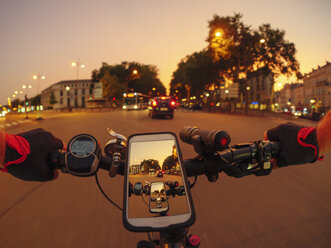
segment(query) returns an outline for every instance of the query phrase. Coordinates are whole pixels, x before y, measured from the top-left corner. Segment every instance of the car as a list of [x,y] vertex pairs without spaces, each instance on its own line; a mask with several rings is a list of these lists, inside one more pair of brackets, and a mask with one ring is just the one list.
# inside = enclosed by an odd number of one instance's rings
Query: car
[[165,173],[164,170],[158,170],[156,174],[157,177],[163,177],[164,173]]
[[171,97],[167,97],[163,96],[164,97],[157,97],[153,99],[150,103],[149,110],[149,115],[152,119],[156,117],[164,117],[168,116],[172,119],[174,116],[174,110],[176,106],[176,102]]

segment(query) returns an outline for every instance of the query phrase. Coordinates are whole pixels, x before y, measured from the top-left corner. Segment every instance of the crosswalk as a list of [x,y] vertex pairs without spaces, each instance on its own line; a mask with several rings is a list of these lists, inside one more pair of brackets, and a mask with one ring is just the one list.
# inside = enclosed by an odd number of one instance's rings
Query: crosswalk
[[19,125],[25,123],[30,122],[32,121],[28,119],[26,120],[22,120],[10,122],[6,122],[0,123],[0,129],[4,129]]

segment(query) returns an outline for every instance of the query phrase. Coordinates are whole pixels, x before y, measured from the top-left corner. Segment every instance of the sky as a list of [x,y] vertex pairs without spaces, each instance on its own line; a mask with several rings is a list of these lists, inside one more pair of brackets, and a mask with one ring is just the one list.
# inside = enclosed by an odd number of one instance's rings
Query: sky
[[162,167],[164,160],[171,155],[173,150],[174,142],[173,140],[162,140],[160,141],[136,142],[132,142],[130,152],[130,166],[133,165],[142,164],[140,163],[144,160],[153,159],[159,161],[160,166]]
[[[16,91],[22,90],[23,85],[29,84],[33,87],[27,92],[29,97],[37,94],[37,80],[31,79],[34,74],[45,75],[45,79],[40,81],[40,91],[62,80],[76,79],[76,69],[71,66],[72,62],[78,60],[86,66],[79,71],[79,79],[89,79],[92,70],[100,68],[102,63],[118,64],[125,60],[158,66],[160,80],[168,89],[172,74],[181,59],[188,55],[201,50],[207,46],[208,22],[216,14],[220,16],[232,15],[236,12],[243,14],[243,21],[254,28],[269,22],[272,27],[285,30],[287,40],[295,43],[297,50],[297,59],[301,66],[301,72],[306,73],[331,60],[331,45],[330,18],[331,0],[250,0],[141,0],[26,0],[0,0],[0,104],[6,104],[7,100]],[[287,79],[283,78],[280,83],[285,83]],[[20,96],[22,100],[24,92]]]

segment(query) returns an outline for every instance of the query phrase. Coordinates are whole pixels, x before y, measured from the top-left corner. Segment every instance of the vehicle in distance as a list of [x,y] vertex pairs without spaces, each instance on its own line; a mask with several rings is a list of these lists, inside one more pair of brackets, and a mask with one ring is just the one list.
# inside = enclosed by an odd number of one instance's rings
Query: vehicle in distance
[[172,119],[174,116],[174,110],[176,106],[176,102],[170,97],[166,97],[165,96],[161,97],[157,97],[150,101],[150,104],[148,108],[149,110],[149,115],[151,118],[160,117],[164,117],[168,116]]
[[164,173],[165,173],[164,170],[157,170],[156,176],[159,177],[163,177]]
[[142,95],[144,94],[136,92],[132,92],[130,93],[124,93],[123,96],[123,109],[126,110],[133,110],[146,109],[148,106],[149,97],[146,95]]

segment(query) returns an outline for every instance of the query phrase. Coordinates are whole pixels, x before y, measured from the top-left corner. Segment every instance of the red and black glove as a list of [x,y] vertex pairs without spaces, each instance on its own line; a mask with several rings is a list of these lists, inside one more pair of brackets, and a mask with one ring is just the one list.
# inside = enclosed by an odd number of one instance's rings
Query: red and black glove
[[277,166],[281,167],[284,166],[302,164],[308,163],[312,163],[319,159],[319,148],[317,139],[316,128],[300,126],[290,122],[287,122],[269,130],[266,132],[267,138],[271,141],[275,141],[280,142],[280,146],[278,155],[277,159]]
[[57,174],[55,170],[51,167],[50,158],[50,152],[56,149],[63,149],[63,143],[62,141],[43,129],[35,129],[27,132],[14,135],[5,134],[6,148],[4,162],[4,167],[2,170],[7,172],[20,179],[27,181],[47,181],[56,178]]

